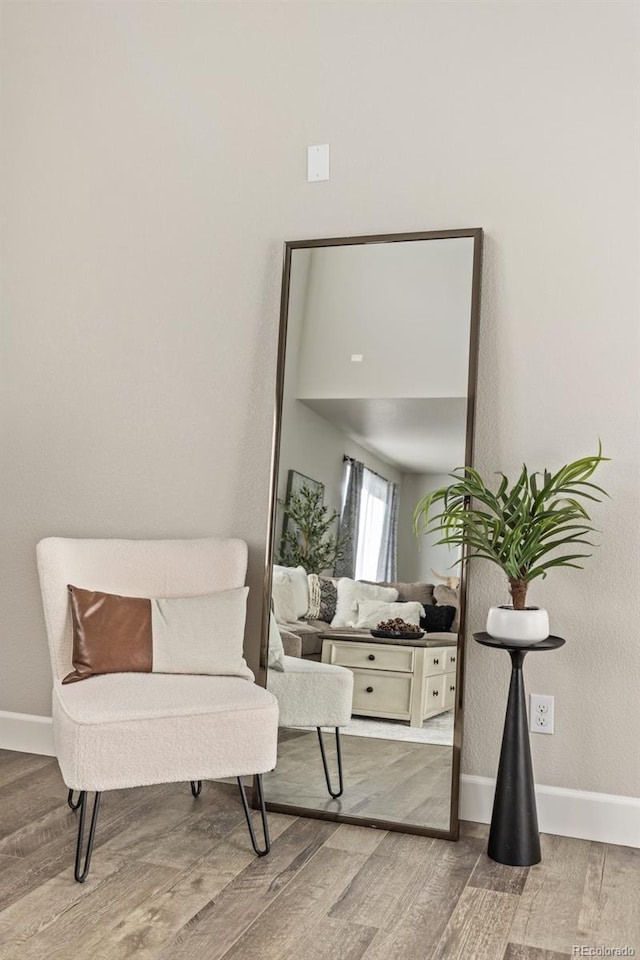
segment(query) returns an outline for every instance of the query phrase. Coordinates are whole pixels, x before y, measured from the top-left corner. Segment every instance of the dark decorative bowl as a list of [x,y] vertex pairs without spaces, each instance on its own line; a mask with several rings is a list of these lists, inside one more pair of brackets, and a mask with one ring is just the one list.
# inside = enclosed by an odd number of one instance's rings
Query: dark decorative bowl
[[369,630],[373,637],[386,639],[409,640],[413,640],[420,639],[425,636],[425,631],[414,632],[394,633],[373,629]]

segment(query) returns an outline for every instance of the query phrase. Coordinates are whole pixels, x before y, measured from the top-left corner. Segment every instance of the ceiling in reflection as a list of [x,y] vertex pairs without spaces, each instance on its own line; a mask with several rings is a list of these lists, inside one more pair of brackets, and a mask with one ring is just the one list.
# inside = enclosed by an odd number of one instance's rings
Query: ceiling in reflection
[[302,399],[303,403],[341,430],[350,438],[375,455],[405,473],[447,473],[463,463],[466,431],[467,397],[432,398],[370,398],[338,398]]

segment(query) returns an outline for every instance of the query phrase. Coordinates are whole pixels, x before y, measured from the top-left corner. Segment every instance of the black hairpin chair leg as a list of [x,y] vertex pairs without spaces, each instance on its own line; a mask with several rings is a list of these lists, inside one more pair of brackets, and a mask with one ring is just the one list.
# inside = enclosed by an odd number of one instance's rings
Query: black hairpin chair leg
[[95,793],[88,838],[84,858],[84,865],[82,865],[82,859],[87,803],[87,792],[81,790],[77,803],[73,804],[73,791],[69,791],[68,804],[74,812],[80,810],[74,874],[76,882],[83,883],[88,876],[97,822],[101,793]]
[[330,795],[334,799],[338,798],[342,795],[344,790],[342,761],[340,737],[338,727],[335,728],[337,758],[338,776],[338,791],[334,792],[329,773],[321,727],[317,727],[317,731],[322,760],[327,788]]
[[264,856],[270,852],[270,840],[268,828],[267,817],[262,784],[262,775],[256,775],[258,798],[259,799],[265,845],[263,849],[259,849],[254,829],[246,796],[245,788],[241,778],[237,778],[239,788],[243,807],[253,848],[256,854],[260,857]]
[[191,791],[194,798],[198,798],[200,796],[202,788],[202,780],[196,781],[191,781]]

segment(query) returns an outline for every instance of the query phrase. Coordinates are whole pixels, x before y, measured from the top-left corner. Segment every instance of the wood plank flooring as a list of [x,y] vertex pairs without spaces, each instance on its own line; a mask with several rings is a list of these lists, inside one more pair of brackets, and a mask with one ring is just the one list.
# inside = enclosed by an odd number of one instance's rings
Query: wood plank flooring
[[269,816],[273,842],[271,854],[260,860],[253,855],[236,788],[228,783],[205,783],[200,800],[192,799],[188,783],[105,793],[103,799],[90,877],[83,886],[72,879],[76,818],[66,806],[66,793],[54,759],[0,751],[0,960],[282,960],[567,960],[576,947],[631,948],[640,956],[640,850],[542,835],[543,862],[529,869],[502,867],[485,857],[486,827],[475,824],[464,825],[459,843],[273,814]]
[[[327,794],[316,731],[294,730],[283,728],[279,732],[277,769],[264,776],[265,796],[269,802],[292,804],[301,808],[327,810],[348,815],[364,816],[372,819],[402,821],[423,827],[445,831],[449,829],[452,765],[452,748],[448,746],[356,736],[341,736],[341,745],[347,789],[339,800],[331,799]],[[335,739],[332,731],[325,731],[324,738],[330,770],[335,772]],[[337,773],[332,773],[333,781],[337,785]]]

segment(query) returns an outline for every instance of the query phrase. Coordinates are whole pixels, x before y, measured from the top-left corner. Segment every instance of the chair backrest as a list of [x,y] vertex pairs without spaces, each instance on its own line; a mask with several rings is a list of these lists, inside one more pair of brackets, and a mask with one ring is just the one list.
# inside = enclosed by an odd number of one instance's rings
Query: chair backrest
[[157,598],[201,595],[244,586],[247,566],[247,545],[243,540],[215,538],[156,540],[90,539],[46,538],[37,545],[37,560],[48,641],[54,679],[61,680],[71,669],[72,641],[72,627],[67,585],[127,596]]

